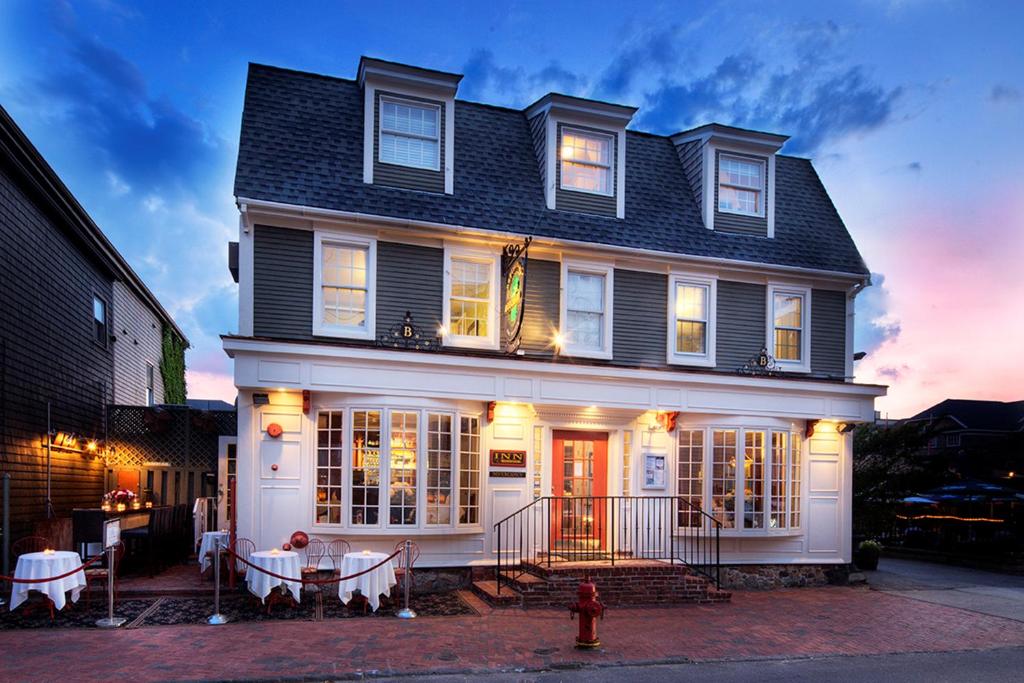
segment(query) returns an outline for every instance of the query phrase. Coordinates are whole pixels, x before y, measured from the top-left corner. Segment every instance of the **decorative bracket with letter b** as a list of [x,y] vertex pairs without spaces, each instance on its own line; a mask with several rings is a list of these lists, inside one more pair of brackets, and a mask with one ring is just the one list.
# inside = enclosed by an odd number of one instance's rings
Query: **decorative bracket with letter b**
[[438,351],[441,346],[441,341],[436,334],[432,335],[425,334],[414,321],[411,312],[407,311],[402,321],[394,325],[385,333],[379,336],[377,340],[377,345],[385,348],[408,349],[426,351]]

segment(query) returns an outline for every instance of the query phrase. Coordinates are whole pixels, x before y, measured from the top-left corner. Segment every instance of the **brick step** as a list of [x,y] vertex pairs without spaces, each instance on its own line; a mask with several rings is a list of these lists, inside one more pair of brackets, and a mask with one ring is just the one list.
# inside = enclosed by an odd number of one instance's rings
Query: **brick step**
[[522,605],[522,595],[516,590],[505,583],[502,587],[499,595],[498,590],[497,581],[493,580],[479,580],[472,583],[471,588],[473,592],[488,604],[494,607],[509,607]]
[[522,573],[518,571],[502,571],[502,596],[511,588],[524,607],[564,607],[576,600],[579,583],[588,577],[595,582],[602,601],[609,605],[622,606],[660,604],[702,604],[728,602],[731,598],[731,593],[717,589],[704,577],[691,572],[686,566],[647,560],[635,560],[631,562],[616,563],[614,567],[603,563],[599,566],[589,563],[567,563],[548,567],[528,566],[529,571]]

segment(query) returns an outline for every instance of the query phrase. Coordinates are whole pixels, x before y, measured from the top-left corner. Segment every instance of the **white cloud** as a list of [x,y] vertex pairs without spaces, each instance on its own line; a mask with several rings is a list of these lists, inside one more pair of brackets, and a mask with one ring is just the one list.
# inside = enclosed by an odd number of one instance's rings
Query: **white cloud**
[[148,195],[143,201],[143,205],[148,212],[155,213],[162,211],[166,205],[165,200],[161,197],[157,195]]
[[112,195],[116,197],[125,195],[131,192],[131,186],[115,173],[109,170],[106,173],[108,183]]

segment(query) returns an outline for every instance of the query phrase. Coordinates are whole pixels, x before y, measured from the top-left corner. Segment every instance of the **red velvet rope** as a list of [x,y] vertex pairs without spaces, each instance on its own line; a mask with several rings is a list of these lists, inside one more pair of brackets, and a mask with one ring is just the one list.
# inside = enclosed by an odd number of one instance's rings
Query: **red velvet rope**
[[229,548],[221,548],[222,551],[234,557],[238,560],[258,571],[277,579],[290,582],[298,582],[303,584],[324,585],[338,582],[354,578],[370,572],[380,567],[389,562],[395,557],[401,553],[402,549],[397,550],[379,563],[357,573],[347,576],[328,579],[306,579],[283,576],[270,571],[252,563],[244,558],[240,556]]
[[6,581],[14,583],[33,584],[44,583],[59,580],[75,574],[103,558],[104,552],[86,561],[86,562],[75,569],[55,577],[31,579],[21,579],[11,576],[0,575],[0,580]]

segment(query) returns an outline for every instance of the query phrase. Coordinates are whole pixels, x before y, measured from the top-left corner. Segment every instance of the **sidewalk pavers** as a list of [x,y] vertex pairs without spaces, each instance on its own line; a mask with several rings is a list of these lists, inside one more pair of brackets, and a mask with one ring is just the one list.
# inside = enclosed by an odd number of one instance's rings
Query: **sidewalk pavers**
[[563,610],[490,609],[477,602],[478,616],[425,617],[410,621],[394,619],[354,619],[317,622],[282,621],[205,626],[171,626],[109,632],[81,629],[7,631],[0,634],[0,680],[104,680],[120,676],[134,680],[231,679],[339,677],[371,673],[384,674],[529,669],[587,665],[965,650],[1024,645],[1024,623],[859,588],[831,587],[734,594],[732,604],[613,609],[599,625],[603,647],[594,652],[578,652],[572,646],[576,625]]

